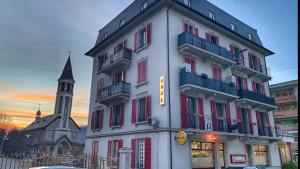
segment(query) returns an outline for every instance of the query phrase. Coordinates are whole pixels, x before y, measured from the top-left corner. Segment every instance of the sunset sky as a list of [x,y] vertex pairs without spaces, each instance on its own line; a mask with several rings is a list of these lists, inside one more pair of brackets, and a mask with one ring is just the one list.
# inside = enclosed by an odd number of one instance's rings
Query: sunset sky
[[[39,104],[41,104],[42,117],[53,113],[57,84],[57,80],[62,71],[68,55],[68,50],[71,50],[71,58],[75,83],[73,107],[72,108],[72,116],[79,125],[86,125],[87,121],[91,80],[92,63],[92,59],[83,54],[95,45],[98,30],[106,24],[130,4],[134,0],[91,0],[87,1],[77,0],[28,0],[24,1],[16,0],[2,0],[0,8],[0,112],[9,115],[18,127],[24,127],[33,121]],[[271,84],[289,80],[297,79],[297,0],[284,1],[280,0],[254,0],[250,1],[242,0],[208,0],[217,6],[258,30],[258,33],[265,47],[276,53],[273,56],[267,57],[267,64],[271,71],[273,78]]]

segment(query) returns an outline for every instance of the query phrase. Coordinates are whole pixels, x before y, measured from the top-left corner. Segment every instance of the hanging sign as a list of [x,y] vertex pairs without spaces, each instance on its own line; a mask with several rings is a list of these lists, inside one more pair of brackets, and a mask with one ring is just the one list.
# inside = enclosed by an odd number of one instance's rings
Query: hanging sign
[[164,85],[164,76],[160,76],[160,105],[164,105],[165,104],[165,100]]
[[185,144],[185,143],[187,139],[186,133],[183,131],[179,131],[176,135],[176,139],[177,143],[181,145]]

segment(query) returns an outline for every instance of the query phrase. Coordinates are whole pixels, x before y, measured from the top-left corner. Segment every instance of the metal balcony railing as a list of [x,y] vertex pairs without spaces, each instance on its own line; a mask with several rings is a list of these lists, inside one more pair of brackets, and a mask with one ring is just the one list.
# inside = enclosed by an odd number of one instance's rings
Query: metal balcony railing
[[234,84],[225,83],[221,81],[216,80],[206,77],[208,76],[199,75],[195,73],[189,72],[186,71],[186,68],[181,68],[180,73],[180,86],[184,85],[189,84],[205,88],[216,91],[221,92],[232,95],[237,95],[237,90],[234,85]]
[[99,91],[98,97],[100,97],[97,99],[102,100],[106,98],[111,97],[112,97],[119,94],[130,95],[130,83],[122,81],[117,84],[112,85],[104,88],[100,90]]
[[230,51],[229,51],[225,48],[210,42],[200,37],[199,37],[187,32],[184,32],[178,35],[178,47],[179,47],[185,44],[188,44],[214,54],[229,60],[233,61],[233,57]]
[[251,91],[244,89],[239,89],[238,91],[238,95],[240,98],[244,98],[267,104],[274,106],[275,106],[275,99],[271,97],[269,97],[257,92]]

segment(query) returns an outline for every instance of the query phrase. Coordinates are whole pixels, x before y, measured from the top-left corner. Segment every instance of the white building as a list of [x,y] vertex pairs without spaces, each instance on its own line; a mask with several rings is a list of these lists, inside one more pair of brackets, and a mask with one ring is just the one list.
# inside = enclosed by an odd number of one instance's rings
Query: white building
[[[86,141],[85,151],[93,156],[115,158],[119,156],[118,150],[124,146],[132,150],[130,161],[131,168],[160,169],[180,169],[187,168],[191,169],[206,168],[238,168],[246,166],[268,166],[272,168],[281,168],[280,158],[274,126],[273,111],[275,107],[274,99],[270,97],[268,82],[271,78],[266,69],[265,57],[274,54],[263,46],[255,30],[205,0],[136,0],[109,23],[99,31],[96,45],[85,54],[93,58],[93,69],[89,113],[89,120]],[[182,145],[178,144],[175,138],[178,131],[184,131],[187,135],[187,142]],[[159,84],[163,79],[163,87]],[[107,164],[113,165],[113,162]]]

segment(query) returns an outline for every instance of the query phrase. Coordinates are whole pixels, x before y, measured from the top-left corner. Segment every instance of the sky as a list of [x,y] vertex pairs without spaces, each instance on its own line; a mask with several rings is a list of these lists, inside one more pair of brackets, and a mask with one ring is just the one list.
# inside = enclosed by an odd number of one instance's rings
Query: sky
[[[11,116],[13,122],[19,127],[24,127],[34,121],[35,113],[41,104],[42,117],[53,113],[58,79],[68,56],[68,50],[71,50],[71,59],[75,84],[72,112],[72,116],[79,125],[86,125],[87,121],[92,70],[92,59],[84,54],[95,45],[98,31],[130,4],[134,0],[91,0],[87,1],[77,0],[23,0],[1,0],[0,13],[0,112]],[[267,65],[271,71],[272,79],[270,84],[297,79],[298,60],[297,21],[297,0],[290,0],[286,1],[278,0],[208,0],[214,4],[257,30],[263,45],[276,54],[267,57]]]

